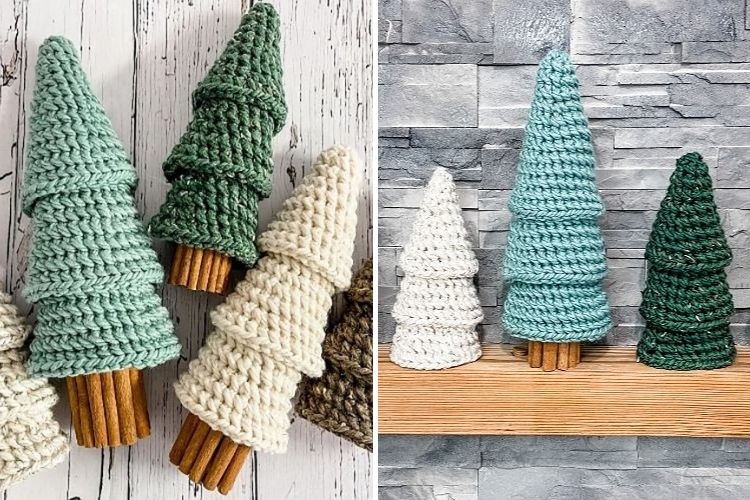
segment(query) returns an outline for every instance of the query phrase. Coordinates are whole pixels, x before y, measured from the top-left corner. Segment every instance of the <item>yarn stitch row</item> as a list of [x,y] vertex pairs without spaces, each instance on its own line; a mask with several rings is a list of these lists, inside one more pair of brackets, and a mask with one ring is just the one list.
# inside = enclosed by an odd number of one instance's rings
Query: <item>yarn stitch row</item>
[[71,42],[61,37],[51,37],[40,46],[36,72],[36,84],[31,106],[29,149],[23,189],[24,211],[33,218],[33,232],[25,297],[37,306],[38,317],[28,365],[30,373],[38,376],[65,377],[88,373],[155,366],[177,356],[180,348],[166,309],[162,307],[154,286],[162,283],[163,272],[136,210],[133,195],[137,180],[136,174],[102,107],[94,95]]
[[596,219],[604,212],[594,178],[594,159],[590,133],[580,100],[577,77],[566,53],[552,50],[540,63],[534,96],[526,128],[515,185],[510,198],[509,208],[513,216],[504,261],[503,275],[509,286],[502,322],[507,331],[513,335],[530,340],[553,342],[567,342],[600,339],[612,326],[608,303],[600,282],[607,272],[604,245]]
[[30,378],[24,367],[26,355],[20,351],[30,330],[7,294],[0,292],[0,492],[41,469],[54,466],[63,460],[68,450],[67,441],[52,413],[52,408],[58,400],[55,390],[44,378]]
[[412,236],[401,257],[400,264],[406,275],[402,281],[392,313],[397,324],[390,355],[393,362],[405,367],[419,369],[442,369],[474,361],[482,355],[475,326],[484,318],[472,279],[478,270],[478,264],[465,228],[452,177],[444,168],[437,168],[425,191],[425,197],[412,230]]
[[258,3],[244,16],[232,39],[193,94],[194,115],[186,131],[165,162],[163,169],[166,177],[172,186],[158,214],[151,220],[150,229],[154,236],[192,247],[212,249],[231,256],[248,265],[254,264],[258,257],[255,245],[259,199],[270,196],[273,167],[271,139],[282,129],[287,113],[283,92],[280,47],[279,17],[273,6],[267,3]]
[[313,423],[350,441],[372,452],[373,436],[372,416],[373,402],[373,322],[372,291],[373,284],[372,261],[370,259],[354,278],[348,292],[349,306],[331,332],[327,334],[323,346],[323,351],[326,367],[322,377],[318,379],[305,378],[295,409],[300,415]]
[[324,152],[257,242],[264,255],[230,296],[210,314],[215,328],[198,355],[175,385],[177,396],[186,408],[214,429],[235,441],[261,451],[282,452],[286,449],[292,400],[303,373],[310,377],[320,377],[325,366],[321,348],[333,293],[348,286],[351,278],[352,256],[356,224],[356,209],[359,192],[359,174],[354,154],[347,149],[336,147]]

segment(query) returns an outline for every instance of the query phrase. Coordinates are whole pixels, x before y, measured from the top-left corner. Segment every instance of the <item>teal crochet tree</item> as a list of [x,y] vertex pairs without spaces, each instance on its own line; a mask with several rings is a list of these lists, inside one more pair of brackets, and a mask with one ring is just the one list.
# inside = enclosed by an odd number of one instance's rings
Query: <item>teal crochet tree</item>
[[284,99],[280,47],[279,16],[269,3],[258,3],[244,16],[233,37],[193,94],[194,116],[186,131],[167,159],[163,167],[166,178],[172,185],[165,202],[150,223],[150,230],[154,236],[189,247],[212,250],[232,257],[248,265],[253,265],[259,256],[255,246],[259,200],[270,196],[273,169],[272,154],[272,138],[281,130],[286,118],[287,110]]
[[646,322],[646,328],[638,345],[638,356],[640,361],[652,367],[675,370],[696,370],[722,368],[733,363],[736,352],[728,321],[735,310],[724,270],[731,262],[732,254],[727,242],[713,197],[712,182],[708,168],[698,153],[688,153],[679,159],[670,181],[670,185],[658,211],[646,249],[648,264],[648,274],[640,311]]
[[552,51],[544,58],[538,70],[535,92],[527,124],[516,180],[509,206],[512,216],[509,238],[504,260],[504,277],[509,285],[502,321],[508,332],[515,336],[535,341],[562,342],[593,341],[603,336],[612,327],[608,303],[600,282],[607,272],[603,241],[596,220],[604,211],[596,186],[594,172],[594,159],[590,133],[580,100],[578,81],[571,62],[564,52]]
[[36,70],[36,86],[31,104],[30,137],[23,192],[23,211],[33,219],[32,245],[24,295],[36,305],[37,319],[28,367],[37,376],[62,377],[158,365],[178,355],[180,347],[166,309],[162,307],[154,286],[162,282],[163,271],[138,216],[133,196],[138,177],[101,106],[93,94],[72,43],[61,37],[51,37],[41,45]]

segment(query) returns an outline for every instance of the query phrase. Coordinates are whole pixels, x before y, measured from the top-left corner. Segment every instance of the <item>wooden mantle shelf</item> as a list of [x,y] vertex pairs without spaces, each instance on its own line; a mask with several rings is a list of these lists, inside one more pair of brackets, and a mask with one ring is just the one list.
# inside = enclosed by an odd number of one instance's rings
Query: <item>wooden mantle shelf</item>
[[386,434],[565,435],[613,435],[735,437],[750,437],[750,348],[739,348],[736,364],[724,369],[707,371],[678,372],[654,369],[635,361],[635,347],[588,347],[583,350],[581,364],[573,370],[549,372],[529,368],[524,358],[514,356],[509,346],[485,345],[481,359],[474,363],[442,371],[418,371],[401,368],[389,360],[389,345],[379,347],[378,384],[378,432]]

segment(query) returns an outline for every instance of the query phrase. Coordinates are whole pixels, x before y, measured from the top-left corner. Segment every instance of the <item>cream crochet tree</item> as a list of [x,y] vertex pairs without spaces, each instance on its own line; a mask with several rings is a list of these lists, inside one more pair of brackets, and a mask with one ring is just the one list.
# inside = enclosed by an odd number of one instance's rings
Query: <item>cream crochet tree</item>
[[[322,355],[322,343],[333,293],[347,289],[351,280],[352,256],[357,219],[356,212],[360,188],[358,168],[354,152],[337,146],[324,152],[258,240],[258,247],[264,255],[221,305],[212,312],[211,317],[215,330],[175,386],[178,398],[190,413],[237,444],[266,452],[284,452],[287,446],[292,400],[303,373],[310,377],[321,377],[325,364]],[[179,457],[179,436],[170,458],[189,469]],[[202,472],[190,478],[200,483]]]
[[45,378],[29,378],[24,367],[26,355],[21,349],[30,330],[7,294],[0,292],[0,491],[25,478],[43,468],[51,467],[62,461],[68,449],[67,441],[52,413],[52,408],[57,400],[56,392]]
[[427,187],[424,199],[412,231],[412,236],[401,257],[400,264],[405,274],[392,314],[397,324],[391,351],[391,360],[400,366],[418,369],[443,369],[471,362],[481,357],[481,349],[475,328],[483,316],[472,277],[478,272],[478,263],[466,231],[452,177],[444,168],[437,168]]

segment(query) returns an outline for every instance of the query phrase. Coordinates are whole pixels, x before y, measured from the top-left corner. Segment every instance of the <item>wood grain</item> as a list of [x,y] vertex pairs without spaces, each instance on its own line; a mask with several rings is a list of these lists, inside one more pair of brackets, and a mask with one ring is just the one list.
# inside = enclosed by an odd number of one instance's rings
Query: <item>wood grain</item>
[[750,384],[750,348],[740,348],[736,364],[723,370],[679,372],[653,369],[635,361],[635,349],[630,347],[583,347],[581,364],[573,370],[546,372],[528,366],[526,360],[513,355],[509,346],[487,345],[481,358],[477,362],[447,370],[426,372],[404,369],[389,361],[387,345],[379,348],[379,433],[385,434],[580,435],[750,437],[750,401],[745,395]]
[[[163,201],[168,187],[160,167],[191,118],[191,94],[237,26],[242,13],[252,2],[245,0],[160,1],[136,0],[85,1],[0,0],[0,58],[3,74],[0,96],[0,195],[0,280],[25,314],[33,311],[21,298],[30,236],[29,219],[21,214],[21,188],[36,55],[39,44],[49,35],[66,35],[81,51],[83,64],[94,89],[140,175],[135,201],[144,221],[149,221]],[[355,266],[372,254],[371,192],[372,166],[372,10],[370,2],[353,2],[346,0],[271,0],[281,14],[285,90],[290,112],[286,126],[274,141],[274,186],[271,198],[260,204],[260,229],[264,228],[323,148],[339,143],[354,146],[362,160],[364,182],[359,204]],[[152,436],[131,447],[121,447],[106,453],[76,446],[68,401],[59,402],[54,412],[74,441],[69,458],[56,468],[42,472],[6,492],[4,500],[131,499],[218,498],[193,485],[169,463],[168,453],[186,413],[174,395],[173,382],[196,355],[210,329],[209,311],[224,299],[166,285],[161,292],[183,346],[181,358],[145,373]],[[288,454],[282,455],[251,453],[227,499],[318,498],[337,500],[372,497],[372,455],[298,418],[292,425]],[[166,270],[170,270],[171,248],[157,240],[153,243]],[[62,399],[66,400],[64,381],[54,381]]]

